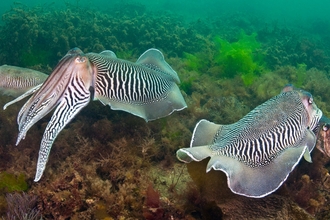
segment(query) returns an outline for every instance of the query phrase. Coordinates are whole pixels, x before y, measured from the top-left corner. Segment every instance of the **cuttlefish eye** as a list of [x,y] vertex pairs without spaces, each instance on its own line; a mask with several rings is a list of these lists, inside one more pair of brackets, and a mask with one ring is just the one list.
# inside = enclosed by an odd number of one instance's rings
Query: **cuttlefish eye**
[[86,57],[77,57],[75,60],[76,63],[82,63],[86,62]]
[[313,98],[311,96],[308,100],[309,105],[310,104],[313,104]]

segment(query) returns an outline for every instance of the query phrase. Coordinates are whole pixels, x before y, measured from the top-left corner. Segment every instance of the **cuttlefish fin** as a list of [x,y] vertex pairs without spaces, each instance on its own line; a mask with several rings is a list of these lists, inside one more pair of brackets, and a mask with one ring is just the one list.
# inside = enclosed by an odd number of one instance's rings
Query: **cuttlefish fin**
[[216,124],[207,120],[203,119],[197,123],[193,132],[193,135],[191,140],[190,147],[208,145],[213,144],[216,134],[220,132],[223,126],[223,125]]
[[[78,114],[80,110],[87,106],[90,101],[90,91],[81,84],[79,91],[75,91],[71,90],[66,91],[63,97],[54,112],[45,130],[41,143],[37,165],[37,169],[34,181],[36,182],[39,181],[45,169],[46,165],[52,145],[55,139],[62,129]],[[75,82],[78,84],[80,82]]]
[[210,157],[213,155],[211,149],[208,147],[214,143],[214,139],[223,126],[224,125],[219,125],[203,119],[204,120],[201,120],[197,123],[193,132],[192,140],[191,141],[190,148],[183,148],[178,150],[176,155],[179,160],[187,163],[193,161],[200,161],[206,158],[206,157]]
[[235,193],[249,197],[260,198],[268,195],[278,189],[287,178],[289,174],[296,166],[305,152],[307,146],[301,146],[287,149],[269,164],[264,166],[254,167],[247,166],[234,158],[218,155],[212,156],[207,166],[207,172],[213,168],[215,170],[221,170],[227,175],[229,188]]
[[306,144],[307,148],[305,150],[304,155],[304,159],[308,162],[312,163],[311,155],[310,154],[314,148],[315,147],[316,139],[317,139],[315,133],[308,129],[306,133],[306,136],[305,141],[306,139]]
[[291,84],[288,84],[284,86],[281,92],[284,93],[285,92],[289,92],[297,89]]
[[[173,80],[171,88],[165,99],[161,101],[155,100],[144,105],[137,106],[125,106],[130,109],[130,112],[145,119],[146,121],[153,120],[169,115],[175,111],[179,111],[187,107],[180,90],[176,83],[181,83],[178,75],[172,68],[165,60],[163,55],[158,49],[151,48],[143,53],[135,63],[149,68],[155,71],[156,74],[163,74],[167,76],[170,76]],[[132,107],[135,109],[133,111]],[[122,105],[121,103],[118,105]]]
[[117,57],[115,53],[113,51],[109,50],[105,50],[103,51],[99,54],[106,56],[111,57],[109,58],[117,59]]
[[6,110],[7,107],[27,97],[33,94],[37,91],[39,90],[39,88],[43,85],[41,84],[38,85],[30,89],[24,93],[13,100],[7,103],[3,106],[3,110]]
[[167,116],[171,114],[175,111],[179,111],[187,107],[187,106],[181,94],[181,92],[177,85],[173,85],[173,86],[167,95],[165,99],[161,100],[156,100],[145,103],[140,104],[136,104],[132,102],[123,102],[117,101],[96,93],[94,99],[94,100],[98,100],[104,105],[109,105],[112,110],[121,110],[142,118],[147,121],[155,120]]
[[306,132],[309,133],[299,145],[287,148],[274,159],[270,164],[256,167],[250,167],[232,158],[224,157],[224,156],[217,158],[211,158],[207,166],[207,170],[213,169],[217,170],[221,170],[225,172],[228,178],[228,184],[230,189],[234,192],[238,194],[250,197],[260,198],[269,195],[280,187],[287,178],[292,170],[294,169],[304,155],[306,160],[311,162],[309,151],[308,149],[312,147],[311,145],[315,145],[315,137],[312,133]]
[[172,68],[165,60],[163,55],[159,50],[152,48],[146,51],[140,56],[136,62],[136,64],[144,65],[145,66],[154,70],[157,70],[170,75],[174,80],[175,82],[179,84],[180,82],[178,75]]
[[207,147],[209,146],[198,146],[200,147],[187,148],[183,148],[179,149],[176,153],[177,158],[181,161],[187,163],[194,161],[200,161],[208,157],[211,157],[212,155],[212,151]]

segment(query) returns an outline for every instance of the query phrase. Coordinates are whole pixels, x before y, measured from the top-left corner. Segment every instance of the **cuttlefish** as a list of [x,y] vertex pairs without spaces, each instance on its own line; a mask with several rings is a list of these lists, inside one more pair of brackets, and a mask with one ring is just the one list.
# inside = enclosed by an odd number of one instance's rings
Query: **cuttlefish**
[[181,161],[188,163],[192,161],[200,161],[210,156],[206,169],[208,173],[211,169],[223,171],[227,176],[228,185],[232,192],[243,196],[259,198],[267,195],[278,189],[287,178],[289,174],[299,162],[302,157],[310,163],[311,159],[310,153],[313,149],[316,143],[316,136],[314,131],[318,126],[319,121],[322,116],[322,111],[316,106],[310,93],[299,89],[295,89],[291,86],[286,86],[280,94],[270,99],[257,107],[237,122],[229,125],[220,125],[204,120],[199,121],[194,130],[191,142],[190,148],[182,148],[177,151],[177,158]]
[[178,75],[164,59],[163,54],[158,50],[154,49],[150,49],[143,53],[135,63],[120,59],[111,51],[104,51],[99,54],[95,53],[89,53],[85,54],[78,48],[74,48],[69,51],[59,62],[53,71],[40,88],[32,88],[13,102],[33,93],[33,96],[24,104],[19,113],[17,119],[19,130],[16,146],[24,139],[29,128],[55,108],[55,110],[44,132],[41,143],[37,165],[37,169],[34,181],[39,181],[45,169],[48,158],[53,142],[61,130],[92,100],[100,100],[104,105],[108,105],[114,110],[122,110],[142,118],[148,121],[167,116],[176,111],[182,110],[187,106],[177,85],[180,81]]
[[317,143],[316,147],[325,155],[329,157],[330,157],[330,119],[324,116],[323,115],[320,121],[319,126],[317,133],[318,133],[318,140],[320,140],[319,143]]
[[38,71],[30,69],[7,65],[3,65],[1,66],[0,67],[0,94],[3,94],[11,96],[16,97],[21,95],[27,91],[41,84],[45,81],[48,76],[48,75]]

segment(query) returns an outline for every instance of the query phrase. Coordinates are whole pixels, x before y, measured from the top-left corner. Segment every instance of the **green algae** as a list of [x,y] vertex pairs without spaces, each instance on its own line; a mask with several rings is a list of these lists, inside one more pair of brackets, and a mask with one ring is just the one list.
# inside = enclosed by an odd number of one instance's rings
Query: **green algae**
[[26,179],[25,175],[24,174],[20,174],[17,176],[13,174],[6,172],[1,172],[0,175],[0,188],[1,190],[5,190],[7,192],[21,191],[25,191],[28,189],[28,185],[25,179]]
[[204,67],[204,63],[202,62],[202,58],[197,54],[193,54],[185,52],[184,51],[183,56],[184,56],[183,61],[188,70],[197,71],[197,72],[202,70]]
[[241,77],[245,85],[251,85],[253,82],[260,74],[264,68],[263,61],[263,57],[261,54],[257,54],[261,47],[261,44],[256,40],[257,34],[255,33],[248,35],[241,31],[238,41],[232,42],[223,39],[219,36],[215,36],[214,39],[215,44],[217,45],[219,50],[215,53],[214,61],[216,64],[221,66],[222,71],[221,76],[228,78],[233,78],[237,75],[241,75]]
[[194,77],[188,77],[190,78],[186,79],[182,82],[181,82],[179,86],[181,90],[183,90],[186,94],[191,95],[193,91],[193,82],[197,79]]
[[32,66],[40,64],[49,64],[54,62],[54,60],[56,60],[52,52],[52,51],[49,50],[45,48],[45,49],[34,47],[29,50],[23,50],[19,59],[20,59],[22,65],[25,66]]
[[302,64],[298,64],[297,66],[297,70],[296,75],[297,76],[296,81],[295,83],[296,87],[300,88],[301,87],[304,85],[304,82],[306,78],[306,71],[307,65],[303,63]]

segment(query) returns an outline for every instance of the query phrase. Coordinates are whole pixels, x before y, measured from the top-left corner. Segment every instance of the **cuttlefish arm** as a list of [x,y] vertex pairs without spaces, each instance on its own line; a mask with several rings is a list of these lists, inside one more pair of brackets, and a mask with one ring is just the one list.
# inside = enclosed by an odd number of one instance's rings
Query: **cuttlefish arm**
[[88,104],[92,97],[92,94],[89,89],[94,86],[94,72],[93,67],[87,58],[80,49],[71,49],[60,61],[54,70],[41,87],[27,102],[20,110],[18,117],[19,132],[16,145],[24,138],[28,129],[53,109],[56,108],[46,128],[42,139],[37,166],[36,176],[34,181],[39,181],[42,175],[46,165],[51,147],[58,134],[74,117],[78,112]]

